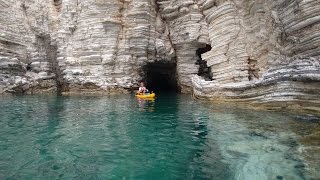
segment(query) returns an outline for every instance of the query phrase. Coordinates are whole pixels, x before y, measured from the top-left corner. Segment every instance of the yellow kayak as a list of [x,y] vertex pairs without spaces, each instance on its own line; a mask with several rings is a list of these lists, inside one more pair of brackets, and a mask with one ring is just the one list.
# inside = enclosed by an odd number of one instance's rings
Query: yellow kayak
[[135,96],[139,98],[154,98],[155,97],[155,93],[151,93],[149,94],[136,94]]

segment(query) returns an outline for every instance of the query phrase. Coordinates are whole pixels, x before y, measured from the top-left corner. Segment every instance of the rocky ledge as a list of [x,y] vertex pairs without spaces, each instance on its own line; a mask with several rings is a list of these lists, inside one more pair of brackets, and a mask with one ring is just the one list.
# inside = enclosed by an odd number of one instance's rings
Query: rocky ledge
[[320,95],[320,59],[310,58],[312,59],[300,59],[294,60],[287,65],[271,68],[259,79],[253,81],[223,84],[215,83],[206,81],[202,78],[196,75],[192,78],[194,90],[194,94],[196,98],[212,100],[218,102],[232,102],[243,103],[252,107],[271,109],[282,109],[286,108],[293,109],[300,111],[307,111],[320,114],[320,103],[319,99]]
[[0,93],[41,93],[54,92],[71,94],[76,93],[95,93],[100,94],[118,92],[124,93],[138,86],[138,81],[144,79],[153,85],[153,81],[173,83],[182,93],[194,93],[195,97],[222,102],[238,102],[270,108],[290,108],[319,112],[320,102],[319,68],[320,46],[320,4],[318,0],[301,1],[297,0],[266,1],[248,0],[112,0],[105,1],[101,0],[90,1],[86,0],[54,0],[50,1],[40,0],[0,0],[0,89]]

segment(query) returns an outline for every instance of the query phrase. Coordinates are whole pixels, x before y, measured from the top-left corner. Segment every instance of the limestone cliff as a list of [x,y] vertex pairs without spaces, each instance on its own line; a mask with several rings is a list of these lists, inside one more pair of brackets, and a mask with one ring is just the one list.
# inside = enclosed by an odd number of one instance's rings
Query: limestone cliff
[[301,1],[297,0],[266,1],[258,0],[109,0],[54,0],[50,1],[40,0],[0,0],[0,69],[0,92],[26,93],[55,92],[59,91],[67,93],[82,92],[107,93],[136,87],[139,80],[146,78],[145,65],[156,62],[174,64],[176,68],[174,75],[182,92],[193,92],[195,97],[221,101],[233,101],[277,107],[301,108],[318,111],[320,106],[320,72],[319,68],[320,46],[320,0]]
[[316,0],[310,1],[251,1],[242,0],[238,1],[217,1],[210,3],[207,1],[198,4],[203,11],[209,26],[209,34],[212,50],[202,55],[203,59],[206,60],[213,74],[213,81],[208,82],[197,76],[193,77],[194,94],[198,97],[207,98],[218,101],[233,101],[242,102],[253,105],[264,105],[270,108],[286,107],[300,109],[305,109],[319,111],[320,103],[320,68],[319,64],[320,46],[320,2]]

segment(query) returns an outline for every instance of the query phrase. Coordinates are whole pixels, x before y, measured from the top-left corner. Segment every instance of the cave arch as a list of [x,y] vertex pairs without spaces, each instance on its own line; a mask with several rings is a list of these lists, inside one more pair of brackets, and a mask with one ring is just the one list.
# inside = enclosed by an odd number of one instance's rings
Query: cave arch
[[179,92],[179,89],[177,84],[176,71],[176,63],[170,62],[161,61],[157,61],[155,62],[147,63],[147,64],[143,66],[143,79],[146,83],[147,88],[151,91],[158,92]]

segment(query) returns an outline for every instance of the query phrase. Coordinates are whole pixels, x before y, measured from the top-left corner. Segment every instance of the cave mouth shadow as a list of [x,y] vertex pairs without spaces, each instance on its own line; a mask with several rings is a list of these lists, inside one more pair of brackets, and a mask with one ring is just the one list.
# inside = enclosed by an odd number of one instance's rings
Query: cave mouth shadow
[[202,77],[207,81],[212,81],[213,79],[213,75],[210,67],[207,66],[207,61],[203,60],[201,55],[207,52],[211,51],[212,48],[211,45],[207,44],[204,47],[197,49],[196,54],[198,58],[196,64],[197,65],[199,65],[199,70],[197,75]]
[[143,66],[144,80],[146,82],[146,86],[150,91],[154,91],[155,93],[159,92],[174,93],[178,93],[179,91],[176,75],[176,63],[172,62],[169,62],[158,61],[154,62],[148,63],[147,64]]

